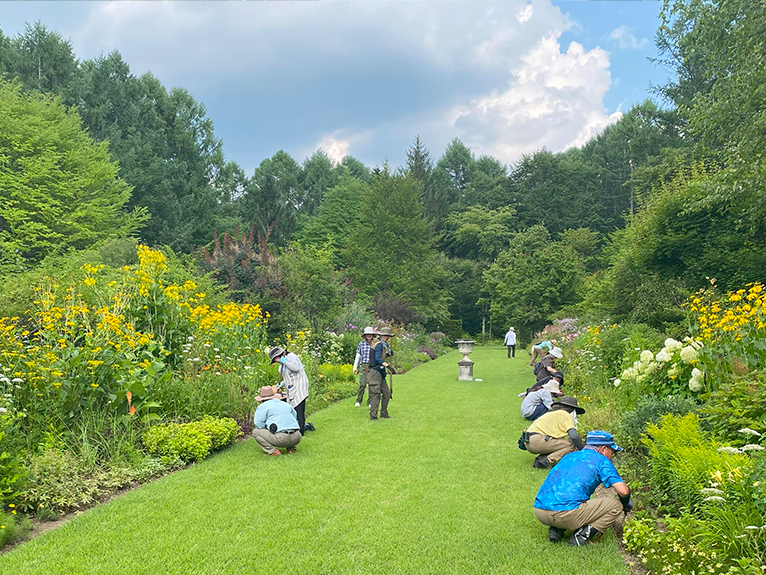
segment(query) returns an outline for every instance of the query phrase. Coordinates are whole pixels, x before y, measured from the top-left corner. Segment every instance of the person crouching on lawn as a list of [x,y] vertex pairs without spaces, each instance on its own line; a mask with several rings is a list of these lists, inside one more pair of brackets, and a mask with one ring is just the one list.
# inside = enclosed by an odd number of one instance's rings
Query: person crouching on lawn
[[[535,499],[534,506],[535,517],[543,524],[549,526],[548,536],[551,542],[557,543],[563,539],[567,530],[574,531],[569,540],[570,545],[579,547],[596,542],[609,526],[617,520],[620,514],[629,512],[632,508],[629,488],[618,473],[612,462],[615,453],[623,449],[615,444],[612,434],[604,431],[592,431],[587,434],[585,447],[579,452],[567,454],[548,474]],[[590,498],[599,484],[614,488],[619,498],[609,497]]]
[[573,451],[582,449],[583,444],[576,430],[576,415],[585,413],[584,409],[578,406],[576,398],[569,396],[563,396],[558,401],[554,402],[550,410],[536,419],[524,433],[524,444],[527,451],[534,454],[538,454],[533,463],[533,467],[542,468],[549,468],[553,466],[565,455]]
[[562,395],[560,388],[563,383],[563,374],[560,372],[555,372],[546,380],[537,383],[519,396],[524,398],[521,404],[521,414],[526,420],[534,421],[550,410],[553,404],[554,397],[558,397]]
[[265,453],[276,456],[281,455],[279,448],[287,448],[287,453],[295,453],[295,446],[300,442],[302,437],[295,409],[283,401],[283,395],[275,392],[273,386],[263,386],[255,399],[261,403],[256,410],[254,417],[255,428],[252,433],[255,439]]

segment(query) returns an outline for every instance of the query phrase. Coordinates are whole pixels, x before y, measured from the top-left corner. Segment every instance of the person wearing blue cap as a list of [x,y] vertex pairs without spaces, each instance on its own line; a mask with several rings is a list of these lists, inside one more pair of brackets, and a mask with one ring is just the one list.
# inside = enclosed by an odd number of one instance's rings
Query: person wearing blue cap
[[[563,539],[567,530],[574,531],[568,541],[571,546],[583,546],[597,541],[608,527],[618,519],[620,513],[631,511],[630,490],[612,463],[613,454],[623,449],[615,444],[612,434],[604,431],[590,431],[586,437],[586,445],[582,450],[565,455],[548,474],[535,499],[534,506],[535,517],[543,524],[549,526],[548,536],[551,542],[558,543]],[[619,498],[609,497],[590,498],[599,484],[614,488]]]

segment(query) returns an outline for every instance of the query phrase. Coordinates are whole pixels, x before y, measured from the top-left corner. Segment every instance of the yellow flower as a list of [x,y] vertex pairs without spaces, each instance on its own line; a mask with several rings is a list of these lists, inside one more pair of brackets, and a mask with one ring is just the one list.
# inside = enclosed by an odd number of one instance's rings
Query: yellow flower
[[98,388],[99,386],[99,384],[94,383],[90,385],[92,386],[90,387],[94,388]]

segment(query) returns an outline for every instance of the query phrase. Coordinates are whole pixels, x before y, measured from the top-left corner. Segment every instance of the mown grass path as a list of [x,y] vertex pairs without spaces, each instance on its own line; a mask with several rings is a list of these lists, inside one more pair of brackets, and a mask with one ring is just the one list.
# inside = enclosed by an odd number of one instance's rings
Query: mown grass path
[[307,435],[294,456],[266,457],[253,440],[243,442],[212,459],[162,479],[83,514],[0,557],[0,573],[209,574],[401,574],[626,575],[628,571],[611,531],[600,545],[577,549],[549,544],[546,529],[535,521],[530,507],[545,473],[531,467],[532,456],[517,449],[516,441],[523,426],[517,395],[532,379],[524,352],[514,360],[506,359],[505,348],[476,348],[472,355],[477,382],[457,381],[457,351],[395,378],[390,420],[369,421],[365,408],[354,408],[350,398],[310,417],[318,431]]

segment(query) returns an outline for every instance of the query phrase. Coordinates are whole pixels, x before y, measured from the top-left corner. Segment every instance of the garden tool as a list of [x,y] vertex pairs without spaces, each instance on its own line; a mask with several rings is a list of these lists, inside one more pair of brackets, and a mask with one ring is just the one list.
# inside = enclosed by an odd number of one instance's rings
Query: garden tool
[[388,365],[387,369],[389,373],[389,381],[390,399],[394,398],[393,397],[393,382],[392,384],[393,378],[394,370],[392,366]]

